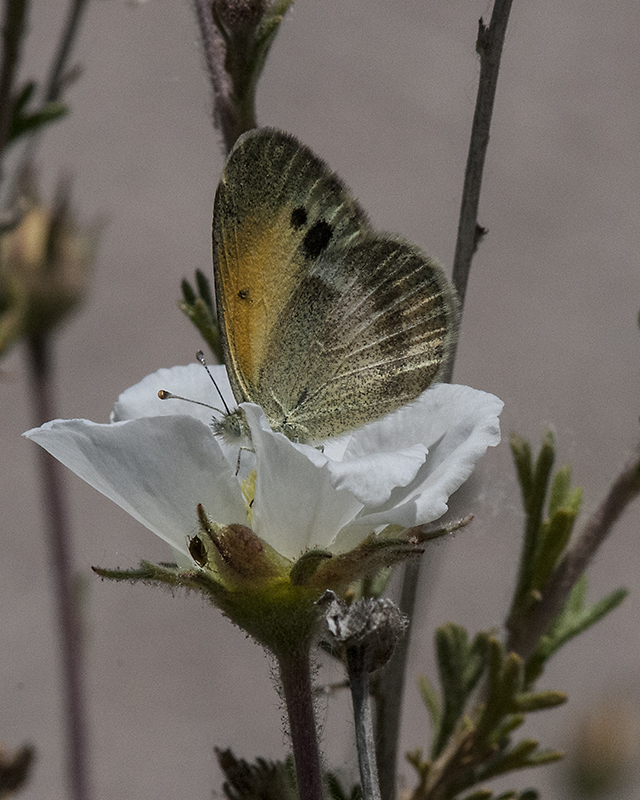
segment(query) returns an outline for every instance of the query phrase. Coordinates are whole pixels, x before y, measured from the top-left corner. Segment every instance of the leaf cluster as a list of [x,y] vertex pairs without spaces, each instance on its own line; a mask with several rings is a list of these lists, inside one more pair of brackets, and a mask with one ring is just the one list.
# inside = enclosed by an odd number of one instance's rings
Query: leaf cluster
[[[465,629],[450,622],[436,631],[435,642],[440,692],[425,676],[419,679],[420,692],[431,717],[433,734],[431,751],[427,758],[417,749],[406,756],[418,773],[418,783],[411,800],[453,800],[469,789],[476,789],[463,800],[485,800],[495,797],[491,790],[477,785],[517,769],[549,763],[561,757],[560,752],[541,749],[538,741],[530,738],[514,739],[514,732],[522,725],[528,713],[555,707],[567,701],[564,692],[534,690],[534,684],[543,672],[547,660],[564,644],[585,630],[622,602],[628,591],[621,588],[592,605],[586,604],[587,582],[584,575],[577,579],[561,609],[537,640],[524,646],[530,625],[565,554],[582,502],[582,490],[571,487],[571,470],[565,466],[552,477],[555,452],[552,434],[546,433],[535,463],[529,443],[514,435],[511,442],[525,513],[525,530],[518,576],[507,623],[508,639],[504,645],[493,632],[480,632],[471,641]],[[519,794],[513,790],[494,799],[533,800],[538,794],[530,789]]]
[[555,454],[553,435],[548,431],[543,440],[540,451],[534,463],[530,443],[513,433],[510,442],[519,481],[525,514],[524,539],[517,582],[507,622],[509,634],[509,648],[518,652],[526,652],[525,681],[528,686],[542,674],[545,661],[563,645],[588,628],[620,604],[627,594],[626,589],[619,589],[589,607],[585,605],[587,585],[584,575],[575,583],[567,600],[550,625],[533,647],[526,645],[527,636],[546,591],[567,550],[576,519],[580,511],[583,497],[581,489],[571,487],[571,471],[569,466],[564,466],[551,478]]
[[[411,800],[449,800],[458,797],[460,793],[488,780],[514,770],[548,763],[562,757],[558,751],[540,750],[537,740],[526,738],[514,742],[512,733],[523,724],[527,713],[557,706],[567,701],[562,692],[532,692],[524,690],[524,663],[516,654],[506,652],[496,637],[488,632],[481,632],[471,642],[464,628],[450,622],[436,631],[436,648],[440,688],[439,694],[426,676],[419,680],[421,694],[431,717],[434,734],[430,757],[424,758],[420,749],[408,754],[407,758],[418,772],[419,781]],[[467,800],[493,797],[491,790],[481,789],[468,796]],[[535,797],[531,794],[507,793],[503,798]],[[477,689],[478,698],[472,702]]]

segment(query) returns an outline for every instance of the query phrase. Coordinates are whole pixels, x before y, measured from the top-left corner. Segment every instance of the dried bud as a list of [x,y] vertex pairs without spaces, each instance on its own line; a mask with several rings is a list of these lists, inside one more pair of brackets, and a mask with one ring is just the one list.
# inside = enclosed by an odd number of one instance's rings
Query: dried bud
[[43,205],[34,200],[30,200],[20,222],[16,227],[0,236],[0,355],[22,338],[42,336],[64,321],[84,298],[98,240],[98,225],[83,229],[77,223],[69,207],[69,186],[65,183],[60,186],[56,200],[51,207]]
[[326,615],[327,627],[335,644],[346,651],[357,647],[366,654],[365,661],[369,672],[381,667],[389,660],[397,643],[405,633],[408,621],[397,606],[387,598],[372,599],[368,598],[360,600],[349,606],[340,601],[335,594],[329,592],[324,596],[330,600]]

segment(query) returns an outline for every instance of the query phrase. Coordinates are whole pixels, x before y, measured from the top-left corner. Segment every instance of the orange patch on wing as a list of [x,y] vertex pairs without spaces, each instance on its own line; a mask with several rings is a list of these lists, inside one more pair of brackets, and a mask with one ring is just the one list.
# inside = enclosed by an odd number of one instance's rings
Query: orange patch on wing
[[236,364],[236,371],[247,380],[246,393],[251,395],[251,384],[256,385],[265,360],[265,354],[271,340],[277,336],[276,326],[281,313],[300,279],[303,268],[298,249],[301,235],[292,229],[290,222],[290,209],[285,207],[275,218],[270,214],[271,222],[266,226],[259,216],[248,217],[236,229],[233,238],[225,234],[222,252],[218,253],[223,308],[231,360]]

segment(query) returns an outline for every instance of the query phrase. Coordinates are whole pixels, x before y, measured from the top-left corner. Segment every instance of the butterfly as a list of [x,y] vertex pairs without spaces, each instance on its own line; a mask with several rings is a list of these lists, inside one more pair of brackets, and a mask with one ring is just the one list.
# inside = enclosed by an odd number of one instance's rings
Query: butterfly
[[[378,418],[416,398],[441,375],[457,333],[458,297],[438,264],[415,245],[396,236],[376,232],[344,183],[322,159],[290,134],[262,127],[241,135],[228,158],[215,197],[213,219],[213,255],[216,304],[225,361],[235,400],[261,405],[271,428],[300,443],[316,443]],[[232,437],[249,435],[244,415],[240,408],[214,424],[215,432]]]

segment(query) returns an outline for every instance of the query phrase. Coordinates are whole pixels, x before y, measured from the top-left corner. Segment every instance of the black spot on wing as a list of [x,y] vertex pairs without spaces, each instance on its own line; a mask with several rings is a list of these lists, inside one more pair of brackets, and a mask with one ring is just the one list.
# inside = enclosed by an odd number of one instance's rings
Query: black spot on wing
[[312,259],[318,258],[327,247],[333,235],[333,229],[326,221],[320,220],[313,225],[307,232],[304,237],[302,243],[303,250],[306,256]]
[[245,288],[238,291],[238,298],[242,300],[245,300],[249,298],[249,288]]
[[291,224],[293,228],[297,230],[304,226],[307,222],[307,213],[304,207],[300,206],[295,208],[292,212],[291,217]]

